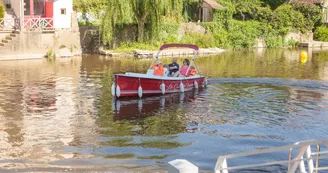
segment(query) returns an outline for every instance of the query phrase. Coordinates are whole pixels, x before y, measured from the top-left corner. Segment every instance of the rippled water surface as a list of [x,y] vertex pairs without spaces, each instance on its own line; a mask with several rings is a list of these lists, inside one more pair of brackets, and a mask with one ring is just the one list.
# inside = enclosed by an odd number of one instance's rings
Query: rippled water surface
[[[108,68],[115,73],[122,73],[127,71],[144,72],[149,66],[149,60],[120,59],[97,56],[86,56],[69,59],[14,61],[2,61],[0,67],[0,172],[30,171],[49,172],[69,171],[74,172],[104,171],[121,172],[165,172],[168,161],[176,159],[186,159],[198,166],[205,172],[213,170],[218,156],[263,148],[280,146],[304,140],[328,138],[328,52],[309,52],[309,59],[304,65],[298,61],[299,50],[262,50],[260,51],[227,52],[217,56],[200,58],[196,60],[198,68],[208,77],[211,84],[208,88],[197,91],[153,97],[113,100],[108,89],[104,88],[108,83],[102,79],[104,70]],[[259,157],[266,160],[285,159],[287,155],[273,154]],[[271,168],[267,171],[275,172],[286,169],[283,167]],[[242,162],[252,163],[260,158],[249,158]],[[171,59],[163,59],[165,63]]]

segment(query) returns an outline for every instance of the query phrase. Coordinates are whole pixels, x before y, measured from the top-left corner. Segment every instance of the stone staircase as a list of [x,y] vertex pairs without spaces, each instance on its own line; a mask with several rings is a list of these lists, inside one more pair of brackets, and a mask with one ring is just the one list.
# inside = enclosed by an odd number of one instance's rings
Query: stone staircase
[[19,33],[19,31],[13,31],[10,33],[6,36],[4,36],[6,37],[2,39],[0,43],[0,49],[4,47],[9,44],[12,40],[14,40]]
[[0,37],[0,50],[6,49],[7,48],[11,49],[13,47],[9,44],[17,37],[17,35],[21,33],[15,29],[17,29],[16,22],[16,17],[15,13],[12,8],[6,8],[6,9],[3,21],[2,22],[2,28],[0,28],[0,33],[2,37]]

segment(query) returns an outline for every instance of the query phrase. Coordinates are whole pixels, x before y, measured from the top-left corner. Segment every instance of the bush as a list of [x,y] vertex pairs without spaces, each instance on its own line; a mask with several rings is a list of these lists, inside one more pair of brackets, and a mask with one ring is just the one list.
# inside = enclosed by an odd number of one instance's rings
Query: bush
[[285,46],[285,42],[283,37],[281,36],[270,33],[271,34],[268,34],[265,38],[266,46],[269,48],[276,48]]
[[0,2],[0,19],[4,17],[5,9],[5,8],[4,4]]
[[215,39],[214,38],[212,34],[213,33],[207,33],[203,35],[204,34],[196,33],[191,33],[184,35],[180,41],[180,43],[189,44],[194,44],[199,46],[200,47],[205,47],[203,48],[210,47],[216,47]]
[[324,26],[321,26],[317,28],[314,33],[314,36],[317,40],[322,41],[328,41],[328,28]]
[[302,13],[299,11],[294,10],[292,6],[290,5],[283,5],[279,7],[274,11],[273,18],[271,24],[273,28],[273,29],[277,30],[279,34],[284,35],[285,35],[289,32],[294,31],[300,31],[304,32],[306,31],[305,20]]
[[261,25],[259,22],[255,21],[247,21],[245,22],[233,20],[230,25],[228,30],[229,34],[229,39],[232,44],[232,47],[237,48],[249,48],[254,46],[256,38],[258,38],[261,34],[261,30],[260,32],[261,26]]
[[297,4],[293,4],[293,9],[300,12],[304,17],[304,29],[308,30],[312,30],[315,26],[316,25],[318,25],[321,21],[322,17],[322,13],[320,7],[316,5],[308,3],[295,3]]
[[268,7],[258,7],[256,10],[256,14],[254,16],[255,20],[260,21],[258,22],[269,23],[272,19],[273,13],[271,9],[269,8],[271,7],[266,6]]
[[162,24],[160,30],[159,35],[159,39],[158,39],[160,42],[167,43],[177,42],[178,40],[180,24],[176,23],[172,23],[168,24]]

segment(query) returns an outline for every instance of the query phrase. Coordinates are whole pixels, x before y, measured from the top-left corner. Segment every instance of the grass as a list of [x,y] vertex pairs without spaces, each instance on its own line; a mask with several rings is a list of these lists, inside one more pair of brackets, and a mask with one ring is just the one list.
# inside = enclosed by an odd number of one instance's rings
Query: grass
[[159,141],[144,141],[138,145],[145,148],[153,148],[166,149],[170,149],[177,148],[190,145],[191,144],[186,144],[177,142],[173,142]]
[[131,43],[121,43],[121,45],[113,50],[116,52],[121,53],[130,53],[134,52],[134,51],[139,49],[140,50],[147,50],[154,51],[159,49],[159,45],[148,43],[140,43],[135,42]]
[[122,138],[120,139],[116,139],[109,141],[103,142],[99,145],[105,146],[120,147],[138,147],[149,148],[153,148],[164,149],[162,150],[177,148],[186,146],[190,145],[189,143],[171,142],[165,141],[159,140],[161,141],[144,141],[140,143],[132,143],[133,139],[129,138]]
[[104,158],[109,159],[124,159],[133,158],[136,156],[134,154],[130,153],[123,153],[125,154],[121,154],[107,155],[103,156]]
[[155,155],[151,156],[139,156],[136,158],[141,159],[154,160],[158,160],[166,158],[170,156],[171,155],[161,155],[163,156],[158,155]]

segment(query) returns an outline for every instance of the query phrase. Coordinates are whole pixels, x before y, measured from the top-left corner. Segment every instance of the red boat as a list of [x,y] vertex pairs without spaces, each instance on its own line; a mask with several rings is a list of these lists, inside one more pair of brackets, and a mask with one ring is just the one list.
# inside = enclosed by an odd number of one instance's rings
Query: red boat
[[[207,86],[207,81],[205,77],[197,74],[193,76],[187,77],[168,77],[168,71],[166,68],[164,75],[160,76],[154,75],[154,71],[151,66],[148,70],[146,74],[136,73],[132,73],[118,74],[114,75],[115,81],[112,86],[112,95],[116,97],[120,97],[137,96],[141,97],[144,95],[156,95],[170,93],[183,92],[192,90],[193,88],[197,88],[201,86]],[[199,48],[195,45],[185,44],[165,44],[160,47],[159,51],[155,55],[152,64],[157,62],[161,51],[168,48],[176,47],[180,47],[194,49],[194,55],[191,61],[188,69],[186,73],[187,75],[198,53]]]

